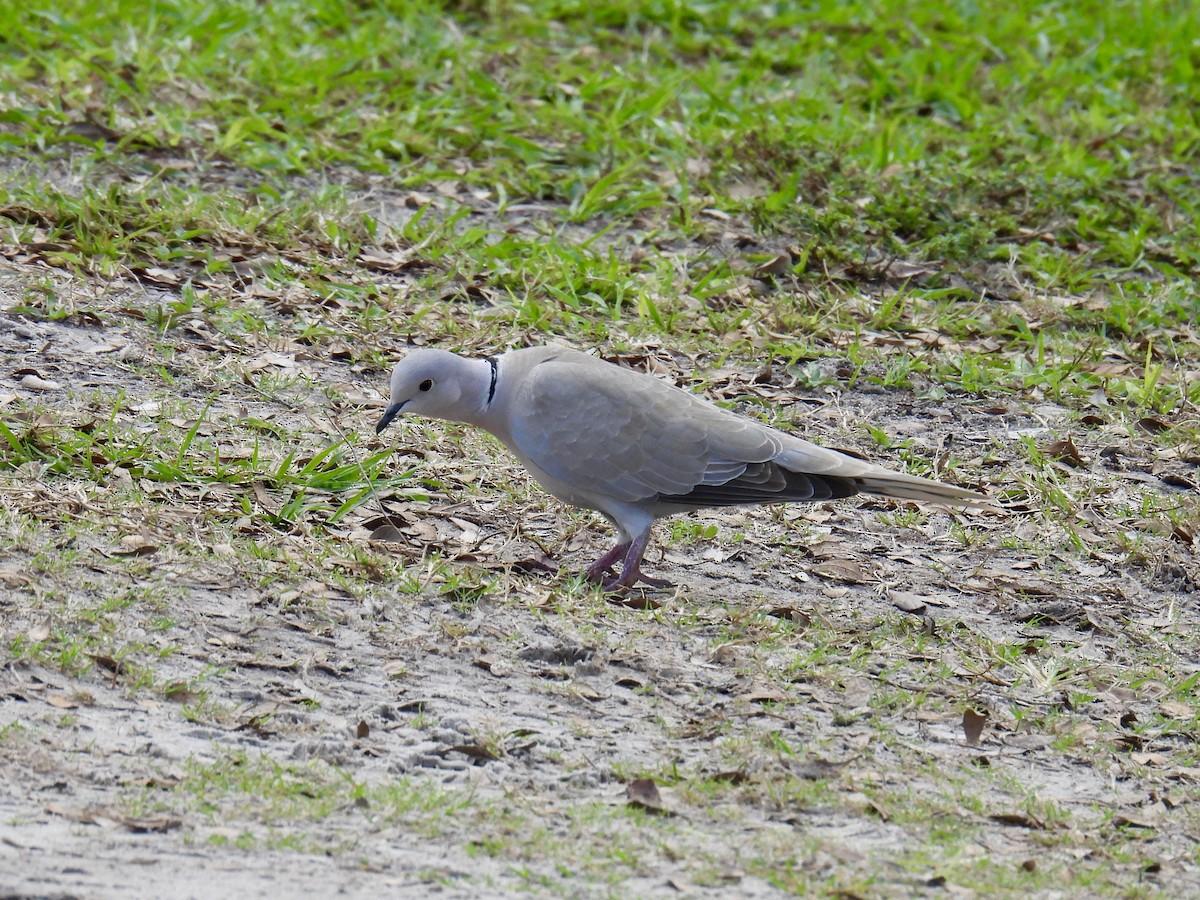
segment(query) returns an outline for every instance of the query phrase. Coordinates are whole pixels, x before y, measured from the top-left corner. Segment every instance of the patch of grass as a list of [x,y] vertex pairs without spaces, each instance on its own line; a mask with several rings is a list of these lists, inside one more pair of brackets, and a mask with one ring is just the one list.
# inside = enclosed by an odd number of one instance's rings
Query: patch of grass
[[[423,775],[374,783],[357,770],[237,754],[189,766],[179,789],[146,792],[138,810],[180,809],[222,829],[215,837],[241,847],[350,854],[364,820],[506,861],[513,883],[542,891],[622,893],[622,880],[673,865],[700,884],[730,891],[729,872],[748,872],[794,894],[922,892],[946,883],[972,892],[1141,891],[1129,837],[1093,825],[1098,810],[1037,794],[1064,771],[1125,779],[1161,796],[1161,774],[1129,749],[1139,740],[1192,765],[1195,642],[1186,599],[1153,609],[1168,575],[1186,587],[1200,515],[1194,492],[1200,398],[1197,11],[1179,2],[920,6],[890,0],[817,4],[508,2],[317,7],[295,1],[65,3],[51,9],[0,3],[0,252],[26,273],[4,311],[30,367],[65,384],[39,404],[17,378],[0,396],[0,534],[10,657],[76,679],[113,676],[124,689],[187,693],[179,718],[227,723],[227,678],[166,666],[188,621],[169,603],[214,572],[250,595],[252,627],[268,633],[284,617],[314,641],[362,623],[399,640],[395,690],[420,683],[432,652],[468,669],[478,647],[509,655],[535,637],[583,641],[639,674],[613,693],[640,716],[637,755],[604,733],[608,685],[586,689],[567,664],[539,676],[514,663],[503,689],[533,691],[568,735],[536,765],[656,776],[691,810],[662,820],[577,792],[478,797]],[[1001,523],[897,506],[866,518],[790,519],[779,509],[730,530],[685,517],[665,526],[669,545],[718,540],[752,559],[763,584],[730,596],[683,589],[656,611],[624,610],[570,576],[547,582],[482,567],[591,522],[579,513],[554,518],[491,444],[454,427],[412,426],[393,447],[330,434],[307,416],[315,404],[369,429],[359,395],[383,391],[388,363],[408,341],[485,354],[555,338],[654,363],[733,409],[847,443],[915,473],[985,485],[1012,510]],[[361,544],[362,523],[414,524],[431,498],[454,520],[448,497],[474,505],[481,542],[383,550]],[[830,536],[875,543],[860,583],[771,581],[781,555]],[[1022,782],[957,764],[991,752],[948,743],[966,704],[988,708],[1000,735],[1035,736]],[[1025,815],[1019,854],[979,849],[992,814]],[[927,624],[874,601],[928,588],[942,600]],[[869,855],[804,830],[808,821],[851,823]],[[504,751],[510,723],[489,721],[476,731],[516,771],[527,761]],[[835,779],[803,779],[791,768],[819,756],[848,761]],[[735,785],[692,763],[705,757],[752,779]],[[1045,590],[1085,609],[1056,615]],[[1122,724],[1115,696],[1138,709],[1133,725]],[[331,716],[350,715],[332,694],[318,702]],[[126,348],[88,346],[119,332]]]
[[[129,416],[122,411],[122,398],[118,398],[103,422],[91,421],[80,425],[50,424],[40,416],[23,428],[0,423],[0,468],[14,469],[32,462],[57,475],[108,482],[116,471],[126,472],[129,478],[178,487],[212,485],[242,488],[241,510],[246,516],[254,513],[249,489],[256,487],[279,499],[262,505],[260,514],[270,525],[285,526],[318,516],[331,526],[379,493],[407,485],[409,473],[384,477],[382,469],[391,456],[389,448],[365,455],[340,440],[307,455],[279,446],[280,458],[269,458],[262,444],[279,445],[274,428],[252,417],[233,424],[246,430],[213,440],[217,424],[207,418],[212,401],[197,415],[185,405],[175,417],[170,410],[160,410],[162,427],[158,434],[128,427]],[[247,439],[244,450],[228,442],[239,437]]]

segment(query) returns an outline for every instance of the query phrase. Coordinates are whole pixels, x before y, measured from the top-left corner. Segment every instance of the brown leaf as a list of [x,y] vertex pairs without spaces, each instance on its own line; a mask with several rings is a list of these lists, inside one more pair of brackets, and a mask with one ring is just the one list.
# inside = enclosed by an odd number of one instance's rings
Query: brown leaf
[[924,616],[928,609],[925,599],[915,593],[903,591],[888,591],[888,598],[894,607],[902,611],[919,616]]
[[150,267],[134,266],[129,269],[141,281],[168,287],[178,287],[181,282],[181,276],[173,271],[159,267]]
[[424,543],[438,543],[441,539],[437,528],[431,523],[427,521],[421,520],[414,523],[410,526],[404,529],[404,533]]
[[510,567],[514,572],[525,574],[529,573],[546,572],[554,573],[558,570],[546,557],[538,558],[529,557],[513,562]]
[[664,804],[656,784],[652,778],[637,778],[627,783],[626,790],[627,804],[631,807],[641,809],[652,814],[668,816],[673,814]]
[[1043,453],[1048,456],[1059,460],[1073,467],[1081,467],[1086,462],[1069,436],[1062,439],[1051,442],[1043,447]]
[[1156,829],[1159,827],[1156,822],[1148,818],[1127,814],[1115,814],[1111,821],[1112,825],[1119,828],[1123,827],[1149,829]]
[[971,746],[976,746],[979,742],[985,725],[988,719],[987,711],[981,713],[969,708],[963,713],[962,726],[966,743]]
[[999,813],[990,815],[988,818],[992,821],[1005,825],[1028,828],[1034,830],[1043,830],[1046,825],[1033,816],[1022,813]]
[[867,578],[862,568],[857,562],[847,559],[826,559],[813,567],[812,572],[825,578],[855,584],[866,584]]
[[373,248],[360,250],[357,260],[358,264],[369,270],[393,274],[400,273],[413,268],[419,268],[429,265],[422,260],[413,258],[413,250],[409,249],[398,251]]
[[110,656],[95,654],[88,654],[91,659],[99,666],[116,675],[122,674],[124,670],[124,666],[122,662]]
[[49,803],[45,808],[45,812],[63,817],[82,824],[107,825],[118,825],[134,833],[163,832],[175,829],[181,826],[182,820],[163,816],[138,818],[89,807],[81,810],[75,810]]
[[1187,720],[1192,718],[1195,714],[1195,710],[1191,705],[1175,700],[1168,700],[1161,703],[1159,709],[1162,714],[1172,718]]
[[53,621],[53,616],[47,615],[36,624],[30,628],[26,635],[31,642],[38,643],[45,641],[50,637]]
[[360,720],[356,728],[356,739],[364,739],[370,736],[370,727],[368,723]]
[[1168,472],[1159,475],[1161,481],[1165,484],[1174,487],[1195,492],[1200,489],[1194,481],[1180,474]]
[[754,278],[766,279],[787,274],[792,266],[792,259],[790,253],[784,252],[770,260],[759,265],[753,271]]
[[776,606],[767,611],[769,615],[777,618],[789,620],[803,627],[809,626],[812,620],[810,616],[797,608],[789,606]]
[[61,709],[72,709],[76,708],[80,705],[65,694],[49,694],[46,699],[49,704]]
[[382,542],[407,544],[408,540],[404,533],[393,524],[387,523],[374,529],[369,536],[368,540],[373,542],[378,541]]
[[189,688],[185,682],[174,682],[166,685],[163,689],[163,694],[169,701],[182,704],[192,703],[200,699],[201,695],[200,692],[194,691]]
[[9,588],[22,588],[34,584],[34,578],[23,570],[10,566],[0,568],[0,585]]
[[457,745],[446,748],[442,752],[442,756],[454,752],[462,753],[476,760],[483,761],[494,761],[500,758],[493,751],[483,745],[473,744],[468,744],[464,745]]
[[143,535],[127,535],[121,539],[118,548],[112,551],[113,556],[141,556],[150,555],[158,551],[158,546]]
[[1172,426],[1168,423],[1160,419],[1151,417],[1145,417],[1137,421],[1136,426],[1143,431],[1150,434],[1159,434],[1171,430]]
[[759,703],[785,703],[790,701],[791,697],[787,694],[781,691],[770,688],[758,688],[740,696],[736,699],[746,702]]
[[617,593],[608,593],[605,598],[611,604],[639,611],[650,610],[656,610],[662,607],[661,602],[639,593],[628,595]]

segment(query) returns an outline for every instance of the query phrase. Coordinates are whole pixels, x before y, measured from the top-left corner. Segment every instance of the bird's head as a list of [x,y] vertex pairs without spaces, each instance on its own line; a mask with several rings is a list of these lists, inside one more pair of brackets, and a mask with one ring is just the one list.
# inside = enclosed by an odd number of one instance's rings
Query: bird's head
[[380,433],[402,412],[437,418],[461,421],[467,411],[464,402],[464,391],[471,378],[470,368],[473,363],[482,362],[465,359],[447,351],[432,349],[422,349],[411,353],[395,365],[391,378],[390,403],[376,426],[376,432]]

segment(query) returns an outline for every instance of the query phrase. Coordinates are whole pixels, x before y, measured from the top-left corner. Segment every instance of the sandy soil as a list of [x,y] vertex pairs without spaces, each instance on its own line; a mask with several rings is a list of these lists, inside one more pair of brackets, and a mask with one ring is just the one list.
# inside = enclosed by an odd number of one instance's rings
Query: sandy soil
[[[1189,548],[1165,533],[1140,560],[1111,550],[1113,487],[1081,506],[1079,529],[1093,552],[1058,552],[1046,518],[1017,508],[1004,517],[935,511],[907,526],[890,522],[895,504],[871,501],[702,516],[719,530],[716,541],[659,541],[646,569],[677,584],[618,604],[517,566],[548,548],[565,565],[580,567],[609,541],[602,524],[542,497],[488,439],[413,423],[398,432],[395,469],[414,464],[443,485],[429,504],[398,494],[382,499],[387,513],[409,530],[406,544],[368,544],[380,506],[368,503],[339,526],[253,533],[275,556],[259,561],[228,541],[211,513],[241,501],[218,486],[143,484],[145,507],[126,506],[130,485],[114,470],[89,482],[28,463],[0,474],[5,534],[0,557],[0,621],[6,656],[0,672],[0,886],[5,897],[562,896],[776,897],[800,884],[864,895],[971,893],[970,869],[1045,871],[1116,879],[1144,895],[1200,893],[1194,716],[1176,688],[1200,669],[1169,640],[1198,621],[1197,566]],[[327,411],[347,430],[368,430],[384,379],[322,349],[276,341],[229,347],[200,318],[162,335],[137,315],[172,293],[132,283],[90,284],[23,262],[0,275],[0,345],[5,360],[0,412],[14,431],[38,416],[77,427],[123,391],[122,429],[174,394],[198,416],[215,372],[241,372],[207,414],[217,424],[254,417],[309,432],[309,453],[337,438]],[[1022,434],[1048,441],[1069,426],[1064,409],[967,398],[897,404],[895,392],[861,390],[800,407],[813,431],[840,445],[863,444],[854,423],[869,419],[925,456],[951,451],[1002,478]],[[304,768],[315,760],[374,791],[402,785],[413,809],[335,791],[329,809],[269,813],[209,768],[244,758]],[[1163,471],[1194,477],[1194,464],[1159,459],[1151,440],[1094,429],[1073,434],[1089,461],[1075,486],[1121,481],[1130,490],[1171,491]],[[14,648],[47,630],[77,633],[91,628],[99,651],[84,671]],[[10,312],[30,285],[44,279],[91,313],[54,322]],[[628,779],[655,773],[669,817],[626,812]],[[903,796],[938,808],[966,836],[947,845],[930,838],[938,824],[904,813]],[[140,686],[102,650],[135,644],[154,685]],[[414,593],[371,566],[375,554],[431,575]],[[978,746],[965,741],[961,714],[968,705],[991,714]],[[262,374],[299,372],[280,400],[261,388]],[[981,658],[980,648],[1025,645],[1025,659]],[[462,584],[421,559],[433,546]],[[125,597],[121,613],[95,613],[97,600]],[[779,372],[762,390],[787,395],[787,375]],[[25,372],[61,387],[29,388]],[[45,560],[69,549],[69,565]],[[1120,457],[1100,452],[1120,440]]]

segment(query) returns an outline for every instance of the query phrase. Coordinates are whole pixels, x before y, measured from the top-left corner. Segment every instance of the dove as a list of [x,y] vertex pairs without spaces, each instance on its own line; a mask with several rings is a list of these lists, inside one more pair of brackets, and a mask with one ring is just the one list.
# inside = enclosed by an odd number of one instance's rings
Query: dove
[[[640,581],[657,586],[667,584],[640,571],[654,520],[703,508],[835,500],[859,493],[968,506],[989,505],[990,499],[973,491],[894,471],[812,443],[720,407],[660,379],[562,346],[542,346],[511,350],[495,357],[467,358],[441,349],[418,349],[396,363],[390,380],[390,402],[375,428],[378,435],[401,413],[452,421],[483,428],[500,440],[546,491],[567,504],[600,512],[616,528],[617,543],[584,571],[585,578],[611,589],[629,589]],[[622,567],[618,577],[609,577],[618,560]]]

